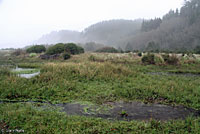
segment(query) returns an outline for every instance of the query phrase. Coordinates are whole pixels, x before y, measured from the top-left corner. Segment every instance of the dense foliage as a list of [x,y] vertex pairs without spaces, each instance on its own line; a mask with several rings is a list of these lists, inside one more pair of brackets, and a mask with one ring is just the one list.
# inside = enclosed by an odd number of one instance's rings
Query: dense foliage
[[165,15],[164,15],[162,19],[158,18],[157,18],[153,20],[144,20],[142,24],[141,31],[141,33],[140,33],[135,36],[136,35],[131,35],[131,37],[127,38],[126,41],[129,42],[132,47],[132,49],[130,50],[137,49],[144,50],[149,49],[149,42],[153,42],[158,46],[150,48],[154,51],[158,50],[158,48],[161,50],[182,51],[181,52],[193,51],[196,46],[200,44],[200,36],[199,38],[200,32],[200,1],[198,0],[188,0],[190,1],[185,1],[185,3],[181,9],[180,10],[176,9],[175,11],[171,10]]
[[178,64],[179,60],[177,56],[176,55],[172,55],[170,56],[169,54],[165,54],[161,56],[163,57],[163,58],[166,63],[170,65],[174,65]]
[[104,47],[102,48],[101,48],[97,50],[96,51],[96,52],[100,52],[111,53],[116,53],[120,52],[116,49],[112,47]]
[[27,53],[41,53],[46,51],[46,49],[44,45],[35,45],[31,47],[26,50]]
[[77,44],[71,43],[67,43],[69,44],[64,44],[64,51],[65,51],[70,54],[74,55],[77,54],[84,53],[84,49],[82,47],[75,45]]
[[155,55],[153,54],[146,54],[148,55],[144,55],[142,58],[142,62],[146,64],[155,64]]
[[73,54],[71,55],[77,54],[84,53],[84,49],[82,47],[75,45],[77,44],[71,43],[66,43],[68,44],[61,43],[59,43],[55,45],[48,48],[46,54],[52,55],[55,54],[60,54],[64,52],[67,52],[69,54]]
[[143,32],[147,32],[158,28],[162,22],[163,21],[159,18],[154,18],[156,19],[147,20],[143,20],[141,30]]
[[65,60],[70,59],[71,55],[70,57],[70,54],[66,53],[63,53],[63,59]]
[[64,52],[64,47],[66,46],[62,43],[59,43],[55,45],[48,48],[46,54],[52,55],[55,54],[59,54]]

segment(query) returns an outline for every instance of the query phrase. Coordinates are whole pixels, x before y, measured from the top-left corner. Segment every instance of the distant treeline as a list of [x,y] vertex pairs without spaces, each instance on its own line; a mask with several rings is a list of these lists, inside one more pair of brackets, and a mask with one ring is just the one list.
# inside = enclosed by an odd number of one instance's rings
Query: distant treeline
[[164,15],[162,19],[161,18],[157,18],[149,20],[143,20],[141,30],[141,32],[129,38],[128,41],[127,46],[124,48],[133,49],[148,50],[155,51],[162,50],[183,51],[190,51],[194,49],[196,47],[200,46],[200,1],[198,0],[191,0],[189,1],[185,1],[185,2],[184,6],[180,9],[180,12],[177,8],[175,11],[171,10],[165,15]]

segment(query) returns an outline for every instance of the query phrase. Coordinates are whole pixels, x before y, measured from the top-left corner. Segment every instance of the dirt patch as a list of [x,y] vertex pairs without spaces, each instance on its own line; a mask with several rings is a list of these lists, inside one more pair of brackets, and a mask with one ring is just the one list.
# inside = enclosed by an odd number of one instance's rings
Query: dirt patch
[[[130,103],[124,102],[109,102],[105,104],[100,106],[94,105],[85,104],[73,103],[56,104],[52,104],[44,102],[40,102],[29,101],[25,102],[18,102],[18,103],[31,103],[34,106],[46,108],[52,108],[61,109],[61,111],[66,113],[68,115],[76,115],[94,117],[98,117],[111,120],[124,120],[128,121],[137,120],[142,120],[147,121],[153,119],[163,121],[180,119],[184,119],[189,116],[200,116],[200,111],[199,111],[181,106],[170,106],[158,104],[145,104],[141,102],[128,102]],[[4,103],[17,103],[16,101],[5,102],[1,101],[2,105]],[[42,104],[40,105],[35,105],[37,104]]]
[[[177,106],[175,107],[158,104],[146,104],[139,102],[123,103],[125,102],[114,102],[116,103],[110,102],[112,103],[108,103],[105,107],[107,108],[101,108],[92,106],[88,107],[87,105],[73,104],[59,104],[56,106],[62,107],[64,112],[65,112],[70,115],[82,115],[86,116],[99,117],[107,119],[128,120],[126,121],[137,120],[148,120],[152,119],[166,121],[164,120],[184,119],[189,116],[199,116],[200,112],[192,109],[183,107],[181,106]],[[87,107],[87,111],[85,110]]]

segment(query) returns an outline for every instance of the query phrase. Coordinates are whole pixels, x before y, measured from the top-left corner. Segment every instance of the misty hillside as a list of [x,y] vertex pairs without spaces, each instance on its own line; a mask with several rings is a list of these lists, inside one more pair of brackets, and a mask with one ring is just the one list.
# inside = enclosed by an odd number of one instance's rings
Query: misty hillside
[[133,20],[135,21],[129,20],[111,20],[109,21],[104,21],[93,25],[85,29],[82,34],[82,37],[85,42],[95,42],[104,44],[108,46],[112,46],[117,47],[121,45],[120,43],[120,39],[121,40],[128,36],[137,34],[140,31],[142,20]]
[[54,31],[48,34],[42,36],[42,37],[33,43],[37,44],[51,44],[60,43],[75,42],[79,42],[80,40],[80,32],[67,30],[63,30],[59,31]]
[[200,1],[198,0],[190,0],[192,1],[187,1],[183,7],[179,10],[173,11],[174,10],[168,11],[170,12],[165,15],[164,15],[162,19],[157,18],[157,19],[148,20],[144,20],[142,24],[141,31],[141,33],[127,38],[126,41],[129,42],[127,48],[133,49],[148,50],[148,49],[153,50],[177,50],[186,51],[193,49],[197,46],[200,45]]
[[94,42],[104,44],[110,46],[114,46],[116,47],[120,45],[119,42],[119,41],[127,36],[134,35],[140,31],[142,20],[134,20],[136,21],[128,20],[109,20],[111,21],[106,21],[100,22],[96,24],[89,26],[88,28],[84,29],[84,31],[80,33],[80,32],[65,30],[60,31],[56,32],[57,31],[52,32],[49,34],[45,35],[35,42],[35,43],[40,44],[53,44],[61,42],[65,43],[68,42],[73,42],[77,43],[77,42],[81,43],[90,42]]
[[45,35],[35,43],[41,44],[42,43],[49,44],[61,42],[65,43],[66,42],[85,43],[90,42],[94,42],[108,46],[112,46],[117,48],[120,47],[126,50],[180,50],[184,51],[193,49],[200,44],[200,0],[192,0],[190,1],[185,1],[185,3],[180,10],[174,10],[176,11],[171,10],[161,18],[157,18],[149,20],[140,20],[140,19],[132,21],[133,20],[113,20],[100,22],[96,24],[92,25],[85,29],[81,32],[69,31],[66,30],[55,32]]

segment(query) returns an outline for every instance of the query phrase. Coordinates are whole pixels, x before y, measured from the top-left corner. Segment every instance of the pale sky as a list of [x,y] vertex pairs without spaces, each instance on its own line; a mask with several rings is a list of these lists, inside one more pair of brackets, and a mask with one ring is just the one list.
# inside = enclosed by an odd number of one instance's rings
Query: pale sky
[[171,9],[180,8],[183,4],[183,0],[0,0],[0,48],[17,47],[22,47],[26,45],[32,45],[28,43],[39,38],[43,35],[52,32],[50,31],[67,30],[74,30],[81,31],[85,28],[92,24],[105,20],[118,19],[127,19],[132,20],[140,18],[151,19],[149,18],[161,17],[165,14]]

